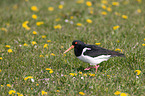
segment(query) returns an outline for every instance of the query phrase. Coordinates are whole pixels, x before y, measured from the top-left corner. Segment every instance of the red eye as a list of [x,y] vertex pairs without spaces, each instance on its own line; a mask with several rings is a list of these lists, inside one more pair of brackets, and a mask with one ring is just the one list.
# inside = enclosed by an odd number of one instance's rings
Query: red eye
[[77,44],[77,42],[74,43]]

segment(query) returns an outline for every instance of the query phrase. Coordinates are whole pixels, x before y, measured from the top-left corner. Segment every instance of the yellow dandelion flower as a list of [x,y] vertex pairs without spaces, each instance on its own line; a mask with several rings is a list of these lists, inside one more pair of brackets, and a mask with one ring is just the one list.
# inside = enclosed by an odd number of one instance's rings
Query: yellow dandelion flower
[[30,21],[25,21],[24,23],[23,21],[22,27],[26,29],[26,30],[30,30],[31,28],[27,25],[29,22]]
[[109,8],[108,6],[107,11],[111,12],[112,10],[110,6]]
[[117,30],[120,26],[116,25],[118,26],[113,26],[113,30]]
[[141,3],[143,1],[141,0],[137,0],[138,3]]
[[29,45],[25,43],[22,45],[27,46]]
[[103,15],[107,15],[107,12],[104,11],[100,13]]
[[0,57],[0,60],[2,60],[2,57]]
[[9,24],[11,23],[6,23],[7,26],[11,25]]
[[82,26],[82,24],[80,23],[75,24],[78,26]]
[[135,70],[134,72],[138,74],[136,75],[140,75],[141,71],[140,70]]
[[19,96],[23,96],[23,94],[20,94],[18,91],[17,94]]
[[137,12],[140,13],[141,13],[141,9],[137,9]]
[[9,84],[7,84],[7,87],[11,87],[11,85]]
[[88,23],[92,23],[92,20],[91,19],[87,19],[86,22]]
[[5,47],[10,48],[10,45],[5,45]]
[[9,93],[9,95],[11,95],[17,92],[13,90],[11,90],[7,93]]
[[55,21],[58,21],[56,22],[60,21],[60,18],[56,18]]
[[56,54],[52,53],[49,55],[56,56],[54,55]]
[[43,48],[48,48],[48,44],[44,44]]
[[51,42],[51,40],[47,40],[47,42]]
[[54,29],[61,29],[63,27],[59,24],[55,26],[54,25]]
[[0,28],[0,30],[7,32],[7,29],[5,28]]
[[74,19],[74,17],[72,16],[70,16],[70,19]]
[[55,9],[52,7],[48,7],[49,12],[50,11],[53,11]]
[[36,35],[38,33],[35,31],[33,31],[33,34]]
[[124,15],[122,15],[123,20],[124,19],[128,19],[128,16]]
[[127,96],[127,94],[125,93],[121,93],[120,96]]
[[53,70],[51,68],[47,68],[44,70]]
[[39,84],[36,84],[36,86],[39,86]]
[[32,79],[34,77],[30,76],[28,76],[24,78],[25,82],[27,79]]
[[64,46],[61,46],[61,48],[64,48]]
[[39,55],[39,57],[45,57],[43,55]]
[[82,75],[87,77],[87,74],[84,74]]
[[145,37],[144,40],[145,42]]
[[30,0],[25,0],[27,2]]
[[56,90],[56,92],[61,92],[58,90]]
[[114,50],[116,51],[121,51],[122,53],[122,49],[117,48],[117,49]]
[[101,3],[106,4],[108,4],[108,1],[106,0],[101,0]]
[[79,4],[84,3],[84,0],[78,0],[75,2]]
[[47,92],[43,91],[41,91],[42,96],[43,95],[47,95]]
[[80,95],[85,95],[85,93],[83,92],[79,92]]
[[49,73],[52,74],[53,72],[53,70],[50,70]]
[[145,46],[145,44],[142,44],[142,46]]
[[119,6],[119,2],[112,2],[112,5],[117,6]]
[[91,73],[89,75],[94,77],[96,75]]
[[92,3],[89,1],[87,1],[86,4],[88,6],[92,6]]
[[59,9],[63,9],[63,5],[59,5],[58,7]]
[[2,71],[0,68],[0,73]]
[[63,54],[63,57],[67,56],[65,55],[67,54]]
[[82,72],[79,72],[79,74],[82,74]]
[[122,92],[118,91],[117,91],[113,94],[118,95]]
[[32,5],[31,10],[37,12],[38,10],[37,6],[33,6]]
[[8,53],[12,53],[13,52],[12,49],[8,49],[8,51],[7,49]]
[[108,8],[104,5],[100,6],[104,9]]
[[33,14],[32,17],[33,19],[37,19],[37,15]]
[[38,44],[34,41],[30,42],[32,43],[32,45]]
[[95,45],[100,45],[102,43],[95,43]]
[[46,35],[42,35],[42,38],[46,38]]
[[38,22],[36,22],[36,25],[39,26],[45,23],[42,21]]

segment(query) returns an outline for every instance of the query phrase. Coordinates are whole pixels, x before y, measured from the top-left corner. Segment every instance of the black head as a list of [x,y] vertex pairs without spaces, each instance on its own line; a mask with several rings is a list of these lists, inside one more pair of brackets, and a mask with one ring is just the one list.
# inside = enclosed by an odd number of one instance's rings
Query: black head
[[85,46],[84,42],[83,42],[79,40],[75,40],[72,42],[72,46],[73,44],[75,48],[84,47]]

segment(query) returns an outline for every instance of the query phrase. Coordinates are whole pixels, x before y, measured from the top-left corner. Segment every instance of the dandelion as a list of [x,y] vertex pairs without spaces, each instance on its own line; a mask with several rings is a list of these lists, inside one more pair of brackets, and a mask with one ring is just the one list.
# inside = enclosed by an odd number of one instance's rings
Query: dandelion
[[89,75],[93,77],[96,75],[91,73]]
[[8,49],[8,51],[7,49],[8,53],[12,53],[13,52],[12,49]]
[[23,96],[23,94],[20,94],[18,91],[17,94],[19,96]]
[[145,44],[142,44],[142,46],[145,46]]
[[56,90],[56,92],[61,92],[58,90]]
[[92,23],[92,20],[91,19],[87,19],[86,22],[88,23]]
[[5,28],[0,28],[0,30],[7,32],[7,29]]
[[120,96],[127,96],[127,94],[125,93],[121,93]]
[[88,6],[92,6],[92,3],[89,1],[87,1],[86,4]]
[[45,57],[43,55],[39,55],[39,57]]
[[31,10],[37,12],[38,10],[37,6],[33,6],[32,5]]
[[61,46],[61,48],[64,48],[64,46]]
[[112,5],[117,6],[119,6],[119,2],[112,2]]
[[74,19],[74,16],[70,16],[70,19]]
[[50,70],[49,73],[52,74],[53,72],[53,70]]
[[0,68],[0,73],[2,71]]
[[37,19],[37,15],[33,14],[32,17],[33,19]]
[[120,26],[116,25],[118,26],[113,26],[113,30],[117,30]]
[[22,45],[27,46],[29,45],[25,43]]
[[0,60],[2,60],[2,57],[0,57]]
[[140,70],[135,70],[134,72],[138,74],[136,75],[140,75],[141,71]]
[[59,24],[55,26],[54,25],[54,29],[61,29],[63,27]]
[[5,47],[10,48],[10,45],[5,45]]
[[25,21],[24,23],[23,21],[22,27],[26,29],[26,30],[30,30],[30,28],[27,24],[29,23],[29,21]]
[[137,12],[140,13],[141,13],[141,9],[137,9]]
[[67,54],[63,54],[63,57],[67,56],[65,55]]
[[54,55],[56,54],[52,53],[49,55],[56,56]]
[[36,84],[36,86],[39,86],[39,84]]
[[11,85],[9,84],[7,84],[7,87],[11,87]]
[[137,0],[138,3],[141,3],[143,1],[141,0]]
[[11,90],[7,93],[9,93],[9,95],[11,95],[17,92],[13,90]]
[[79,74],[82,74],[82,72],[79,72]]
[[80,3],[78,4],[84,3],[84,0],[77,0],[76,3]]
[[42,38],[46,38],[46,35],[42,35]]
[[42,21],[38,22],[36,22],[36,25],[39,26],[45,23]]
[[55,9],[52,7],[48,7],[49,12],[50,11],[53,11]]
[[104,5],[100,6],[104,9],[108,8]]
[[83,92],[79,92],[80,95],[85,95],[85,93]]
[[69,75],[74,76],[78,75],[75,73],[70,73]]
[[55,21],[58,21],[56,22],[60,21],[60,18],[56,18]]
[[24,78],[25,82],[27,79],[32,79],[34,77],[30,76],[28,76]]
[[58,7],[59,9],[63,9],[63,5],[59,5]]
[[3,85],[0,86],[3,87]]
[[108,4],[108,1],[106,0],[101,0],[101,3],[106,4]]
[[82,26],[82,24],[80,23],[75,24],[78,26]]
[[111,12],[112,10],[110,6],[109,8],[108,6],[107,11]]
[[33,31],[33,34],[36,35],[38,33],[35,31]]
[[103,15],[107,15],[107,12],[104,11],[100,13]]
[[122,15],[123,20],[124,19],[128,19],[128,16],[124,15]]
[[114,50],[116,51],[121,51],[122,53],[122,49],[117,48],[117,49]]
[[95,45],[100,45],[102,43],[95,43]]
[[41,91],[42,96],[43,95],[47,95],[47,92],[43,91]]
[[47,42],[51,42],[51,40],[47,40]]
[[87,77],[87,74],[84,74],[82,75]]
[[34,41],[30,42],[32,43],[32,45],[38,44]]
[[122,92],[118,91],[117,91],[113,94],[118,95]]
[[43,48],[48,48],[48,44],[44,44]]
[[47,68],[44,70],[53,70],[51,68]]

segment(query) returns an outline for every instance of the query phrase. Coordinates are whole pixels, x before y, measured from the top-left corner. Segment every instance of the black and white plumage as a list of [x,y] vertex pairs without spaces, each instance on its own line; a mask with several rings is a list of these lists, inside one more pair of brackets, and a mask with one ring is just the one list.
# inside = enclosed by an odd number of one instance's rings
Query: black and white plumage
[[95,65],[95,67],[89,67],[84,70],[89,70],[91,68],[96,68],[96,70],[97,72],[97,68],[100,66],[98,65],[97,67],[97,64],[98,64],[104,61],[107,61],[109,58],[117,56],[124,57],[125,57],[125,55],[121,53],[114,51],[109,50],[98,46],[96,45],[91,45],[85,44],[81,41],[77,40],[74,40],[72,43],[72,45],[69,49],[64,52],[65,53],[69,51],[70,49],[74,48],[74,52],[77,58],[85,62],[90,63],[90,65]]

